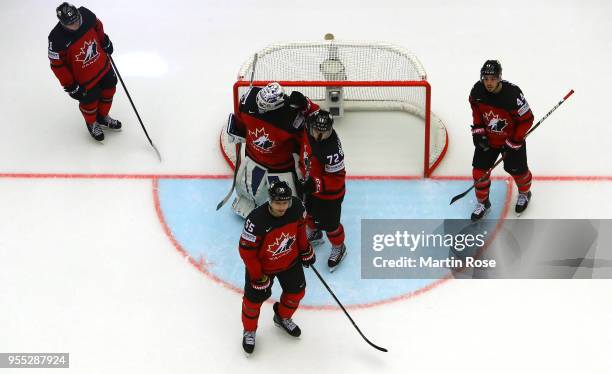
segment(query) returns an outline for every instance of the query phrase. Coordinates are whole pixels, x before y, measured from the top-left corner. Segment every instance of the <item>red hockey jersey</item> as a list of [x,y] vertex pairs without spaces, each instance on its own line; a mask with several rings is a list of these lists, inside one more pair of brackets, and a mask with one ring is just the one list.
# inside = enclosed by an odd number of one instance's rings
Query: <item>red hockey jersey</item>
[[281,108],[264,113],[259,113],[256,101],[257,94],[261,88],[253,87],[242,97],[238,111],[235,115],[237,128],[245,134],[246,144],[246,154],[254,161],[270,170],[280,172],[294,170],[295,165],[292,153],[300,154],[300,146],[303,142],[305,118],[319,110],[318,105],[308,100],[309,105],[302,113],[290,107],[287,103]]
[[111,68],[108,56],[102,48],[105,36],[102,23],[91,11],[84,7],[79,7],[82,19],[82,26],[74,32],[65,29],[59,22],[50,33],[48,39],[48,54],[51,64],[51,68],[62,86],[66,87],[77,83],[87,89],[92,88]]
[[269,210],[269,204],[265,203],[253,210],[246,219],[239,243],[239,253],[244,262],[251,280],[261,279],[264,274],[271,275],[286,270],[295,264],[299,259],[299,254],[308,250],[308,243],[305,228],[305,210],[301,201],[293,196],[290,207],[282,217],[274,217]]
[[533,124],[534,117],[530,108],[520,88],[512,83],[506,81],[502,81],[502,90],[496,94],[491,93],[487,91],[482,82],[478,81],[473,87],[470,93],[469,101],[472,109],[473,123],[474,127],[484,127],[490,144],[493,148],[499,148],[503,146],[507,138],[516,143],[522,142],[527,132]]
[[307,135],[307,143],[305,149],[308,155],[310,162],[310,176],[314,178],[317,185],[317,191],[311,195],[321,199],[332,200],[342,198],[345,193],[345,179],[346,173],[344,163],[344,155],[340,140],[335,130],[332,130],[330,137],[324,140],[317,142],[311,135]]

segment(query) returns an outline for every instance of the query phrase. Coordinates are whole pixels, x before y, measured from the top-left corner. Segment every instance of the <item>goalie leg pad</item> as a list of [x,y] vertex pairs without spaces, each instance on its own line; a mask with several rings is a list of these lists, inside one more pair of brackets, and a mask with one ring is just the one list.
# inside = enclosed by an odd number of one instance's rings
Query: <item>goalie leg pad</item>
[[235,212],[242,217],[246,217],[252,209],[268,201],[268,190],[269,186],[278,181],[285,181],[291,187],[293,195],[297,196],[294,173],[290,172],[276,173],[268,172],[268,170],[251,159],[246,155],[240,167],[237,175],[236,188],[236,198],[232,206]]
[[[241,163],[236,176],[236,197],[232,205],[234,212],[244,218],[257,206],[253,191],[253,182],[252,177],[253,173],[258,174],[265,175],[265,169],[264,169],[247,156],[245,156],[243,162]],[[255,191],[257,190],[257,186],[255,186]]]

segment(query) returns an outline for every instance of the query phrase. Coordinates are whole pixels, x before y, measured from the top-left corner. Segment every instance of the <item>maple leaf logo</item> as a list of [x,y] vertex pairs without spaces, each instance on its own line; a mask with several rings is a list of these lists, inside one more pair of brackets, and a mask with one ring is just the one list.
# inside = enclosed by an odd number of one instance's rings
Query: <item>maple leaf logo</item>
[[291,250],[292,245],[295,241],[295,235],[290,235],[286,233],[282,233],[281,235],[276,238],[275,242],[269,245],[267,250],[273,255],[271,256],[276,256],[282,254]]
[[487,125],[492,132],[494,132],[501,133],[507,125],[507,123],[506,119],[500,118],[499,115],[490,110],[489,112],[483,114],[484,117],[487,122]]
[[266,153],[270,153],[272,149],[275,145],[275,142],[270,139],[268,134],[264,130],[263,128],[259,128],[254,131],[248,131],[250,137],[253,145],[262,152]]
[[83,45],[80,49],[80,51],[75,57],[75,61],[83,63],[83,67],[87,66],[95,61],[99,55],[98,46],[96,41],[93,39],[90,41],[85,41]]

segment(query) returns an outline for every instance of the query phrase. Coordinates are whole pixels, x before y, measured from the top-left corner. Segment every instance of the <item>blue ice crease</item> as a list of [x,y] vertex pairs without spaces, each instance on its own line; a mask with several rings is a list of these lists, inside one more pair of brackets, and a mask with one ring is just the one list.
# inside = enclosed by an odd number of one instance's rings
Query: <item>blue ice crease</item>
[[[431,284],[433,280],[421,279],[377,280],[361,279],[360,246],[360,220],[365,218],[374,219],[463,219],[469,217],[476,200],[472,194],[449,207],[449,199],[469,187],[469,181],[437,180],[348,180],[346,197],[343,204],[342,221],[345,228],[348,254],[339,268],[333,273],[328,273],[326,263],[331,248],[327,242],[316,250],[318,268],[338,297],[346,305],[379,302],[416,291]],[[238,242],[243,223],[242,219],[233,213],[229,203],[218,212],[214,209],[230,187],[231,180],[205,179],[161,179],[158,191],[161,209],[166,222],[175,238],[194,259],[202,258],[207,262],[212,273],[235,287],[242,288],[244,281],[244,266],[238,252]],[[314,306],[336,305],[310,269],[305,269],[308,284],[303,304]],[[493,181],[490,196],[493,206],[488,218],[500,218],[508,186],[505,181]],[[275,283],[273,297],[279,298],[280,287]]]

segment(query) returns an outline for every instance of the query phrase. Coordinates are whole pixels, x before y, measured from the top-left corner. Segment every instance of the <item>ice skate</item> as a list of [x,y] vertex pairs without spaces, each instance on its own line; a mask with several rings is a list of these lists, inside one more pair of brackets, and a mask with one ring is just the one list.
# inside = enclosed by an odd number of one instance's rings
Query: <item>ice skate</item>
[[98,116],[96,121],[99,125],[107,128],[108,129],[115,131],[120,131],[122,127],[122,126],[121,122],[107,115],[106,117],[102,117]]
[[517,202],[515,208],[516,215],[519,216],[527,209],[529,202],[531,198],[531,192],[530,190],[527,194],[519,193],[517,200]]
[[301,330],[298,325],[293,322],[291,318],[282,319],[278,313],[278,307],[279,303],[277,302],[273,305],[274,315],[273,321],[276,325],[281,328],[285,331],[290,335],[294,337],[299,337],[301,334]]
[[334,246],[332,247],[330,255],[328,261],[328,267],[330,272],[334,272],[335,270],[346,255],[347,251],[344,243],[341,245],[336,247]]
[[254,351],[255,345],[256,331],[243,331],[243,335],[242,346],[245,353],[248,358],[252,353]]
[[101,128],[97,122],[94,122],[94,123],[90,125],[86,123],[86,126],[91,136],[96,140],[100,142],[104,140],[104,134]]
[[481,219],[489,212],[491,205],[491,204],[488,198],[487,200],[482,203],[478,202],[471,216],[471,219],[473,222]]
[[317,229],[310,231],[310,228],[308,233],[307,238],[313,247],[319,246],[319,245],[323,244],[324,240],[322,231]]

